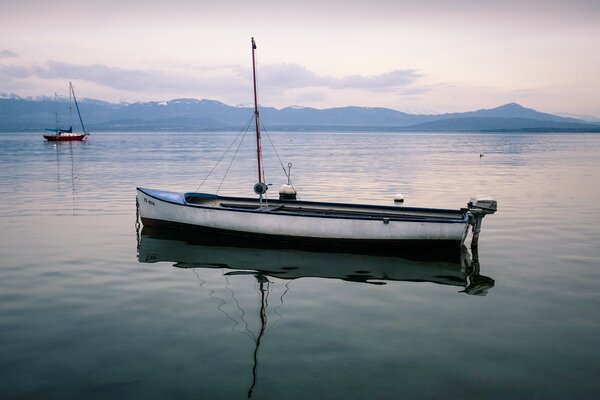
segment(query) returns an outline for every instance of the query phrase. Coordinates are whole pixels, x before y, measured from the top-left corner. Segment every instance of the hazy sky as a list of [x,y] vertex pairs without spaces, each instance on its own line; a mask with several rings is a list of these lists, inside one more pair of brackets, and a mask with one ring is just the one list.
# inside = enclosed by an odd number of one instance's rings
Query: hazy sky
[[28,96],[67,94],[67,81],[72,80],[79,96],[112,101],[166,100],[185,97],[215,99],[231,105],[252,103],[250,36],[256,37],[257,47],[260,104],[278,107],[300,105],[320,108],[351,105],[388,107],[407,112],[438,113],[490,108],[513,101],[546,112],[600,116],[600,0],[528,1],[343,0],[214,1],[62,0],[0,0],[0,92]]

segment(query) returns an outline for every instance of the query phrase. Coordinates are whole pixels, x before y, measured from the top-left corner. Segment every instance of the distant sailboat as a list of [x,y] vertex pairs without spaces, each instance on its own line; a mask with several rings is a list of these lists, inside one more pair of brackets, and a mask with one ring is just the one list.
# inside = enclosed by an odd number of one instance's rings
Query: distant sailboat
[[[46,128],[46,130],[54,132],[54,134],[46,134],[42,136],[49,141],[81,141],[90,134],[85,129],[72,84],[73,83],[69,82],[69,119],[70,125],[68,129],[62,129],[58,127],[58,113],[56,110],[56,124],[55,128]],[[83,133],[73,133],[72,122],[71,124],[72,114],[72,103],[74,102],[77,110]],[[55,105],[56,103],[56,93],[55,95]]]

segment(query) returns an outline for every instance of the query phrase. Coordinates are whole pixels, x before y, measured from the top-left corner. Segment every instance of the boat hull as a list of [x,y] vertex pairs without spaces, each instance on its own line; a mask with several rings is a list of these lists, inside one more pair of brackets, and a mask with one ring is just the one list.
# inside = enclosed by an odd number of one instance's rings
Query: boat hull
[[84,134],[77,135],[69,134],[62,134],[58,135],[43,135],[45,139],[49,141],[56,142],[61,141],[59,142],[66,141],[80,141],[84,139],[88,135]]
[[[355,250],[361,252],[389,252],[393,250],[403,251],[435,245],[438,249],[444,247],[459,249],[467,234],[470,219],[466,212],[449,210],[409,209],[406,215],[399,213],[397,208],[381,206],[369,206],[287,201],[271,201],[281,209],[295,207],[298,211],[273,211],[269,208],[244,209],[240,207],[227,208],[219,206],[194,204],[186,201],[186,194],[138,188],[139,213],[144,226],[194,231],[196,235],[238,245],[280,246],[288,248],[308,248],[318,250]],[[212,196],[212,204],[226,204],[234,198]],[[318,212],[304,211],[312,208],[322,210]]]

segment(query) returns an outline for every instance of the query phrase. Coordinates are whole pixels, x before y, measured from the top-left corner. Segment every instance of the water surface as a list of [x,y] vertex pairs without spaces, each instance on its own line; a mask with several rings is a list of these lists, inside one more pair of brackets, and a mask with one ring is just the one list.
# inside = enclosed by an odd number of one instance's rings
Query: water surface
[[0,369],[0,397],[57,399],[194,398],[321,399],[476,398],[598,398],[600,387],[596,377],[600,372],[600,249],[600,136],[567,134],[273,133],[264,139],[266,177],[273,193],[286,179],[279,161],[292,163],[292,180],[302,199],[391,204],[395,193],[403,193],[409,206],[463,208],[471,195],[486,194],[499,201],[499,213],[484,219],[479,251],[479,270],[474,272],[466,261],[424,261],[354,255],[218,247],[145,231],[136,234],[135,190],[137,186],[186,191],[198,189],[228,195],[251,195],[256,173],[251,136],[245,138],[232,164],[229,156],[206,178],[237,133],[133,134],[94,134],[87,142],[56,144],[44,142],[40,134],[0,134]]

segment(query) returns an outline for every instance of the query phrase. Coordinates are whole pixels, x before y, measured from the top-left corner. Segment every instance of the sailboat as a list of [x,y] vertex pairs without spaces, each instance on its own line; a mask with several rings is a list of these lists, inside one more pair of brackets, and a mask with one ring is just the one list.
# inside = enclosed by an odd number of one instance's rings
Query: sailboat
[[258,180],[254,187],[257,198],[220,196],[216,194],[192,192],[175,192],[137,187],[138,212],[143,226],[181,229],[192,231],[191,235],[203,235],[226,240],[236,240],[245,244],[254,243],[260,245],[297,248],[310,248],[315,250],[390,253],[401,252],[418,247],[430,248],[430,246],[460,248],[472,227],[471,246],[477,246],[483,217],[497,211],[497,201],[484,196],[470,198],[466,207],[458,210],[306,201],[296,200],[295,191],[291,196],[288,190],[291,185],[283,185],[279,199],[268,198],[262,163],[260,120],[257,97],[255,52],[257,47],[253,38],[251,38],[252,58]]
[[[58,112],[56,112],[56,128],[46,128],[46,130],[54,132],[54,134],[47,134],[43,135],[45,139],[52,142],[63,141],[80,141],[86,138],[89,134],[86,130],[82,119],[80,111],[74,91],[72,83],[69,81],[69,117],[70,127],[67,129],[62,129],[58,127]],[[71,124],[72,116],[72,103],[74,102],[78,114],[83,133],[73,133],[72,122]],[[55,105],[56,103],[56,93],[55,95]]]

